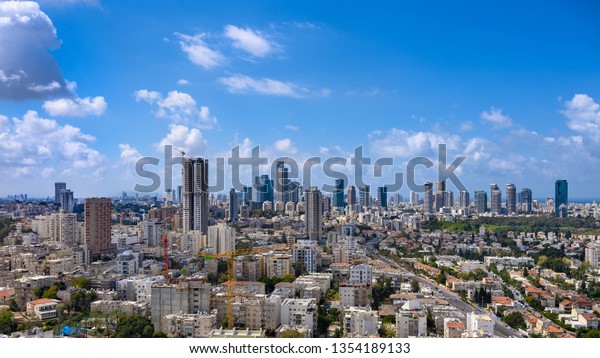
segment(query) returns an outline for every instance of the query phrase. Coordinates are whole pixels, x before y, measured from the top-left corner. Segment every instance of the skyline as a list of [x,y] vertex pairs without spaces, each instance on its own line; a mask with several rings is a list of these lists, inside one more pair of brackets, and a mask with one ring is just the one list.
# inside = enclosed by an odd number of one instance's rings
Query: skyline
[[[7,52],[0,57],[0,196],[25,193],[40,197],[50,196],[54,182],[66,182],[76,197],[116,195],[123,190],[130,192],[139,180],[132,166],[141,156],[163,157],[159,147],[169,144],[210,161],[209,182],[214,182],[214,157],[222,157],[238,144],[244,157],[258,144],[270,161],[287,154],[301,163],[312,156],[350,156],[355,148],[362,145],[367,156],[395,158],[395,167],[384,170],[384,178],[392,178],[392,172],[405,172],[405,162],[416,156],[434,157],[439,143],[447,143],[449,161],[460,155],[467,156],[459,175],[470,192],[488,188],[490,183],[532,188],[534,198],[553,197],[555,179],[567,178],[571,198],[597,198],[600,186],[592,169],[600,164],[600,49],[590,46],[600,31],[593,18],[597,4],[550,2],[539,8],[531,4],[473,5],[463,10],[448,4],[418,5],[381,3],[367,7],[315,3],[285,4],[265,2],[251,6],[236,1],[223,10],[217,2],[172,6],[167,2],[154,2],[139,8],[130,3],[90,0],[62,2],[0,2],[0,48]],[[417,182],[437,180],[434,170],[418,173]],[[386,181],[368,181],[373,192]],[[175,168],[173,181],[181,181],[181,169]]]

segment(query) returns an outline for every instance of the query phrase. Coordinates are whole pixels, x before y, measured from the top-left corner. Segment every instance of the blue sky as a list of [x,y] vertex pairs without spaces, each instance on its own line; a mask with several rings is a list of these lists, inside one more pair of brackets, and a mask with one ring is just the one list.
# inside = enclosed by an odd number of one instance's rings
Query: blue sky
[[[142,156],[161,156],[160,145],[166,143],[212,160],[239,144],[244,154],[257,144],[270,160],[286,154],[302,162],[313,156],[349,156],[358,145],[371,157],[393,156],[396,166],[384,170],[385,178],[372,179],[372,188],[390,182],[393,171],[405,172],[405,161],[420,155],[436,158],[437,144],[447,142],[450,157],[464,154],[467,158],[459,170],[459,176],[469,190],[488,189],[491,182],[532,188],[536,198],[552,195],[555,178],[569,179],[571,197],[600,197],[599,167],[600,163],[600,30],[596,17],[600,6],[590,1],[527,3],[512,1],[493,4],[478,2],[402,2],[282,2],[154,1],[148,2],[89,0],[47,0],[39,2],[1,2],[0,10],[0,194],[53,195],[53,181],[66,181],[76,196],[115,195],[144,181],[134,174],[133,165]],[[435,180],[435,170],[419,170],[419,180]],[[317,173],[314,182],[320,185],[325,178]]]

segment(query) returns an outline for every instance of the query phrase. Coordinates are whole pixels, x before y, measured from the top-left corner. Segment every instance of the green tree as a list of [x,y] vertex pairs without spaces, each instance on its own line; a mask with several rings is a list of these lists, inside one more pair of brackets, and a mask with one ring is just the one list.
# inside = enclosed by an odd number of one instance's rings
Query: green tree
[[52,285],[52,286],[45,290],[42,296],[42,298],[53,299],[57,299],[58,287],[57,285]]
[[418,293],[420,290],[420,285],[417,279],[416,278],[412,278],[414,279],[411,282],[411,291],[414,293]]
[[9,310],[13,312],[20,312],[21,310],[21,308],[16,301],[17,300],[11,299],[9,302]]
[[153,334],[152,338],[168,338],[168,336],[164,333],[161,331],[155,331]]
[[0,311],[0,333],[8,335],[12,333],[13,332],[15,328],[15,324],[12,317],[12,312],[9,312],[11,311],[5,309]]
[[131,315],[119,320],[117,327],[113,336],[115,338],[149,338],[153,337],[154,333],[154,329],[152,324],[150,320],[146,317],[138,315]]
[[91,282],[88,278],[84,277],[78,277],[71,282],[71,286],[77,288],[88,290],[91,288]]
[[522,314],[518,312],[514,312],[505,316],[502,320],[511,327],[515,329],[526,329],[526,324]]
[[66,307],[68,311],[74,310],[75,312],[87,314],[90,312],[90,308],[91,302],[93,302],[97,297],[96,293],[92,291],[88,291],[80,289],[76,291],[71,294],[71,298]]
[[583,335],[583,338],[600,338],[600,330],[591,330],[589,331]]

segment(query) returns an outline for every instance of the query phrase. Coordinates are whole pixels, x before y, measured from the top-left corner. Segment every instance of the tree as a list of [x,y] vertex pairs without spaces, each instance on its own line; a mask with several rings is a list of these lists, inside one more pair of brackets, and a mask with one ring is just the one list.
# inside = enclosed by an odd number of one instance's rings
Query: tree
[[16,301],[17,300],[11,299],[9,302],[9,310],[13,312],[20,312],[21,310],[21,308]]
[[161,331],[155,331],[152,337],[153,338],[168,338],[168,336],[164,333]]
[[85,277],[78,277],[71,282],[71,286],[77,288],[88,290],[91,288],[91,283],[89,279]]
[[280,337],[283,338],[304,338],[304,335],[301,333],[295,330],[288,330],[281,332]]
[[58,287],[57,285],[52,285],[52,286],[45,290],[42,296],[42,298],[53,299],[57,299]]
[[293,265],[294,275],[297,277],[307,274],[308,272],[305,267],[304,263],[300,261],[297,261],[293,263]]
[[525,321],[522,314],[518,312],[514,312],[505,316],[502,320],[511,327],[515,329],[526,329],[526,326]]
[[12,333],[13,332],[15,328],[15,324],[12,317],[12,312],[9,312],[11,311],[5,309],[0,311],[0,333],[5,334],[7,335]]
[[90,312],[90,306],[92,301],[96,300],[97,296],[95,292],[91,291],[81,290],[81,289],[76,291],[71,294],[71,298],[69,302],[66,307],[69,311],[72,310],[76,312],[87,314]]
[[591,330],[589,331],[583,335],[583,338],[600,338],[600,330]]
[[152,324],[150,320],[146,317],[138,315],[131,315],[119,320],[115,333],[113,335],[114,338],[152,338],[154,334],[154,329]]
[[414,279],[411,282],[411,291],[414,293],[418,293],[420,290],[420,285],[418,281],[416,278],[412,278]]

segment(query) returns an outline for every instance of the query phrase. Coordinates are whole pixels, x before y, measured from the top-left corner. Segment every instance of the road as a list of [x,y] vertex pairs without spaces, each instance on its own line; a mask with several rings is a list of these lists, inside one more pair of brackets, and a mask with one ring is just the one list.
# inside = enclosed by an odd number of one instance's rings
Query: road
[[[405,269],[396,262],[381,255],[373,250],[371,254],[380,260],[408,275],[413,275],[418,282],[423,285],[427,285],[438,289],[437,292],[442,298],[446,300],[452,305],[465,314],[479,310],[470,304],[464,301],[455,293],[449,290],[444,286],[438,284],[434,281],[426,277],[419,276]],[[488,315],[495,321],[494,330],[494,335],[498,337],[507,337],[511,338],[524,336],[521,333],[507,325],[492,314]]]

